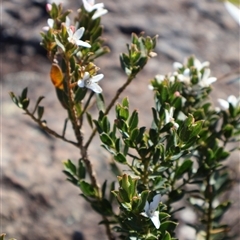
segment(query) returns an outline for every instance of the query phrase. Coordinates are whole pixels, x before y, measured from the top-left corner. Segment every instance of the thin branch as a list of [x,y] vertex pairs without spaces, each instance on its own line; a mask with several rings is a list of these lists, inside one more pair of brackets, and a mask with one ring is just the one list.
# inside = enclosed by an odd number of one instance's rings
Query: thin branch
[[75,142],[67,139],[63,136],[54,131],[48,127],[45,123],[38,119],[31,113],[26,109],[25,110],[25,114],[31,117],[34,121],[35,122],[45,131],[50,134],[57,138],[62,139],[62,140],[71,144],[78,148],[79,148],[78,143]]
[[[134,74],[134,76],[130,75],[124,85],[117,90],[117,92],[115,96],[110,103],[106,109],[105,113],[103,114],[107,115],[111,109],[112,108],[119,97],[120,95],[126,88],[131,82],[132,80],[135,76]],[[92,132],[92,133],[89,138],[85,145],[86,150],[89,146],[95,135],[97,131],[97,128],[95,128]]]

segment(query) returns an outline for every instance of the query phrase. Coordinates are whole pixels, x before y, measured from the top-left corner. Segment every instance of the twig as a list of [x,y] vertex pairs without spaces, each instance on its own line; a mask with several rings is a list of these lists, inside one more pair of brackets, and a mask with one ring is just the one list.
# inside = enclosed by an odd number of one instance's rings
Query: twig
[[[117,99],[118,99],[120,95],[126,88],[130,83],[131,83],[132,79],[136,76],[130,75],[124,85],[118,89],[116,94],[115,96],[110,103],[106,109],[105,113],[103,114],[107,115],[115,103]],[[92,132],[92,133],[89,138],[85,145],[86,150],[89,146],[91,142],[97,131],[97,128],[95,128]]]

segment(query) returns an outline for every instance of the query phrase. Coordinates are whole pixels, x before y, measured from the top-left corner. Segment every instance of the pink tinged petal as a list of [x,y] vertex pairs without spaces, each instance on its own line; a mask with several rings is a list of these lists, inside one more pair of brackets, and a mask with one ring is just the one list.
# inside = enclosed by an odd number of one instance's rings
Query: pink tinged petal
[[91,79],[92,82],[95,83],[101,80],[104,76],[103,74],[100,74],[93,76]]
[[84,27],[79,28],[81,29],[76,30],[76,31],[73,36],[74,39],[77,40],[81,38],[82,37],[85,30]]
[[95,83],[93,83],[87,86],[87,87],[93,91],[97,93],[101,93],[102,92],[102,88],[97,84]]
[[160,211],[155,211],[154,213],[150,218],[156,229],[159,229],[160,227],[159,212]]
[[78,80],[78,86],[82,88],[85,87],[84,81],[82,80]]
[[81,46],[88,48],[91,48],[91,45],[88,43],[81,40],[77,40],[75,41],[76,45]]
[[49,12],[52,10],[52,5],[48,3],[46,5],[46,11]]
[[222,99],[218,99],[218,101],[220,104],[224,109],[228,109],[229,108],[229,104],[226,100]]
[[150,207],[149,207],[151,211],[155,211],[156,210],[158,206],[160,201],[161,201],[161,196],[162,195],[158,194],[154,196],[153,200],[150,204]]
[[98,9],[94,14],[92,17],[93,21],[94,20],[107,13],[109,11],[105,9]]

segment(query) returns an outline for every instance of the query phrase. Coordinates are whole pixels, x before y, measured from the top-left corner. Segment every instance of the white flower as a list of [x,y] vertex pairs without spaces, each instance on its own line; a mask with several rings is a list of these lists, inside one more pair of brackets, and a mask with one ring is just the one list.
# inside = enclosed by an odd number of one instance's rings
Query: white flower
[[173,64],[173,68],[176,70],[180,69],[184,66],[182,64],[178,62],[174,62]]
[[77,30],[73,33],[73,30],[71,28],[67,28],[68,35],[69,37],[68,36],[68,41],[79,46],[84,46],[82,47],[90,48],[91,46],[90,44],[85,42],[79,39],[82,37],[85,30],[84,27],[81,27],[81,28]]
[[240,25],[240,9],[228,1],[224,2],[226,8],[230,14],[239,25]]
[[208,87],[214,82],[218,79],[214,77],[209,77],[210,75],[210,70],[211,69],[207,68],[203,70],[205,71],[204,72],[202,77],[199,81],[198,83],[202,88],[207,87]]
[[50,18],[47,20],[47,22],[48,26],[44,26],[42,29],[45,31],[47,31],[51,28],[53,28],[54,24],[54,20]]
[[150,218],[155,227],[158,229],[160,228],[160,222],[159,215],[159,211],[156,211],[157,208],[161,199],[161,195],[159,194],[158,194],[153,197],[153,200],[150,204],[147,200],[144,209],[145,212],[142,212],[141,215],[144,215],[142,216]]
[[199,71],[203,69],[204,68],[209,67],[210,63],[207,61],[206,61],[202,63],[196,58],[194,58],[194,67]]
[[95,0],[82,0],[83,2],[84,7],[87,12],[91,12],[95,10],[97,11],[93,14],[92,18],[93,20],[107,13],[109,11],[106,9],[104,9],[104,4],[102,3],[95,4]]
[[104,76],[103,74],[99,74],[92,77],[89,76],[91,75],[87,72],[85,72],[84,75],[83,79],[78,80],[78,86],[82,88],[84,87],[88,88],[97,93],[101,93],[102,91],[101,87],[96,83],[101,80]]
[[187,68],[183,71],[183,73],[178,75],[178,77],[179,81],[183,82],[187,84],[190,84],[191,82],[190,74],[190,70],[191,69]]
[[173,112],[174,108],[172,107],[171,106],[170,110],[165,109],[165,124],[170,123],[168,122],[172,122],[175,128],[176,129],[180,128],[179,127],[179,124],[175,122],[174,118],[173,117]]
[[230,95],[227,100],[227,101],[223,99],[218,99],[218,101],[223,108],[225,109],[229,109],[229,105],[230,103],[233,107],[237,107],[240,103],[240,97],[238,98],[237,99],[234,95]]
[[[54,19],[50,18],[47,20],[47,22],[48,26],[44,26],[42,29],[45,31],[47,31],[52,28],[54,27]],[[68,17],[66,17],[65,23],[66,27],[69,27],[70,25],[70,18]]]

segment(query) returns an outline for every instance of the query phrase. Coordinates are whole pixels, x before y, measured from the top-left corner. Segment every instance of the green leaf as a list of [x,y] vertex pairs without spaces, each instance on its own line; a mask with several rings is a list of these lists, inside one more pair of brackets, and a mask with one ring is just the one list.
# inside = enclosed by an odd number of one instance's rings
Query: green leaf
[[24,88],[21,94],[21,100],[23,100],[27,98],[27,96],[28,88],[26,88],[28,87]]
[[103,131],[100,135],[100,138],[103,143],[109,146],[114,147],[114,144],[112,140],[109,135],[104,132]]
[[111,125],[110,127],[110,123],[107,117],[108,116],[104,116],[102,120],[102,128],[105,133],[109,133],[110,129]]
[[40,121],[44,113],[44,107],[42,106],[38,106],[38,118]]
[[175,228],[177,225],[178,224],[172,221],[166,221],[164,222],[160,225],[160,228],[161,232],[167,231],[168,230],[172,232]]
[[76,92],[75,94],[74,101],[77,103],[81,101],[85,96],[87,92],[87,88],[81,88],[79,87]]
[[4,239],[6,235],[5,233],[4,233],[0,235],[0,240],[4,240]]
[[86,169],[82,159],[79,159],[78,164],[78,178],[81,179],[85,179],[86,175]]
[[96,98],[98,110],[104,112],[105,112],[105,105],[104,98],[102,94],[96,94]]
[[44,98],[44,96],[40,96],[37,101],[34,109],[32,113],[32,115],[34,115],[36,111],[38,106],[40,103]]
[[107,181],[106,179],[102,185],[101,191],[102,193],[102,198],[105,198],[106,189],[107,185]]
[[9,94],[13,102],[18,106],[18,100],[14,93],[13,92],[9,92]]
[[114,159],[118,162],[122,164],[126,164],[127,162],[126,158],[123,154],[119,152],[120,153],[117,153],[114,157]]
[[185,160],[177,169],[175,174],[175,178],[178,179],[184,176],[182,175],[187,172],[191,169],[193,164],[192,160],[188,159],[189,160]]
[[129,108],[129,102],[127,97],[125,97],[122,101],[122,106],[128,108]]
[[198,121],[193,124],[192,123],[191,130],[192,130],[189,138],[190,138],[194,137],[198,135],[202,129],[203,124],[203,120],[199,121]]
[[214,209],[213,214],[213,221],[215,221],[219,222],[223,216],[226,211],[230,208],[231,204],[231,202],[227,201],[225,202],[220,204]]
[[27,109],[28,105],[29,107],[30,100],[26,98],[27,99],[22,100],[21,104],[22,102],[22,107],[24,110]]
[[162,240],[171,240],[171,238],[170,234],[166,231],[164,237],[163,236]]
[[91,128],[93,128],[93,122],[91,114],[90,114],[87,112],[86,111],[87,120]]
[[74,163],[69,159],[68,160],[64,162],[65,169],[73,175],[76,175],[76,167]]
[[79,186],[85,196],[90,197],[97,197],[97,191],[92,185],[88,183],[83,180],[82,179],[79,183]]
[[110,202],[106,199],[104,199],[100,202],[92,202],[91,205],[94,210],[104,216],[112,216],[113,212],[112,210],[112,206]]

